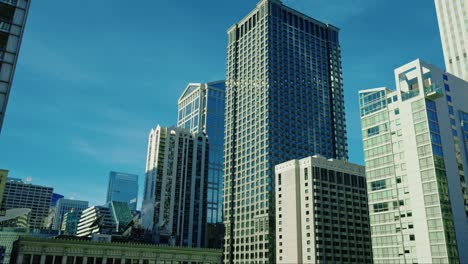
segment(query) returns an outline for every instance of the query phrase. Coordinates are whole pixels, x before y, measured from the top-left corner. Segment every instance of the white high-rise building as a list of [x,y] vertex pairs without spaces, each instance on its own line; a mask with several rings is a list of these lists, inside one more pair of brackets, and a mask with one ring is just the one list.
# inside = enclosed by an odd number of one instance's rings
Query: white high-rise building
[[275,166],[276,190],[275,194],[276,210],[276,263],[288,264],[299,263],[372,263],[372,249],[371,245],[365,171],[365,167],[343,161],[328,159],[319,156],[315,156],[297,160],[292,160]]
[[30,3],[30,0],[2,0],[0,3],[0,81],[0,133],[1,131],[9,96],[12,84],[17,61],[20,49],[23,34],[25,26]]
[[384,87],[360,91],[359,95],[369,203],[374,263],[468,263],[468,198],[466,177],[468,173],[468,83],[429,64],[416,60],[395,70],[396,92]]
[[465,0],[435,0],[437,15],[444,56],[445,64],[447,71],[448,72],[468,82],[468,2]]
[[146,229],[155,231],[162,238],[173,238],[177,246],[204,247],[206,242],[206,218],[208,163],[208,138],[202,133],[192,133],[188,130],[183,128],[167,128],[158,126],[152,129],[149,136],[144,194],[142,208],[142,223]]

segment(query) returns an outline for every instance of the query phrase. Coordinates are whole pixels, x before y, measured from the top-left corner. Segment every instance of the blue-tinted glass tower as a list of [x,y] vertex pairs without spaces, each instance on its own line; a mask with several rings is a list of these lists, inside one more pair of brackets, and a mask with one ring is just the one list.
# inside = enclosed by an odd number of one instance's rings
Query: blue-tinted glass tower
[[225,92],[225,81],[216,81],[208,83],[190,83],[183,92],[178,102],[178,126],[188,129],[194,133],[202,132],[207,135],[210,143],[209,160],[207,204],[207,221],[208,225],[207,244],[208,247],[221,247],[223,238],[222,215],[222,200],[223,156],[224,124]]
[[129,206],[132,211],[136,211],[137,204],[138,188],[138,175],[131,174],[119,172],[111,171],[109,175],[109,181],[107,194],[106,203],[113,201],[128,202]]

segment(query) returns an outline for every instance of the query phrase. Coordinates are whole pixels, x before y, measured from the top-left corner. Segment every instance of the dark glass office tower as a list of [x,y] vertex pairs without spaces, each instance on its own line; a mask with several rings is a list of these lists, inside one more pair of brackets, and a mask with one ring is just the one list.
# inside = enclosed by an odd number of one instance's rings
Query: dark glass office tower
[[318,154],[328,158],[347,159],[347,145],[341,65],[341,53],[338,38],[338,28],[318,21],[286,6],[277,0],[263,0],[258,3],[256,8],[247,16],[228,30],[227,65],[226,86],[224,186],[224,222],[226,230],[225,241],[225,262],[230,263],[275,263],[274,176],[274,165],[293,159],[299,159]]

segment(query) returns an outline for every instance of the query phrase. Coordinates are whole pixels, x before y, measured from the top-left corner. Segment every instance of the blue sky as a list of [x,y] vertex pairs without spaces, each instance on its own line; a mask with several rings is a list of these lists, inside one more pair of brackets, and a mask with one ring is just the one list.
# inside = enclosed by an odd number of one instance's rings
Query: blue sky
[[[107,0],[95,1],[90,0],[76,1],[50,0],[32,2],[0,142],[0,168],[9,169],[11,177],[23,178],[32,177],[33,183],[54,187],[55,191],[68,197],[89,200],[92,205],[104,203],[109,170],[113,170],[139,174],[142,190],[148,133],[156,124],[171,125],[176,123],[178,98],[188,82],[203,82],[225,79],[226,30],[255,7],[257,0],[230,1],[201,0],[197,1],[179,0],[137,1]],[[340,27],[350,158],[352,162],[363,164],[363,158],[357,95],[358,90],[383,86],[394,87],[393,69],[419,57],[444,69],[442,52],[433,0],[283,0],[284,3],[324,22]]]

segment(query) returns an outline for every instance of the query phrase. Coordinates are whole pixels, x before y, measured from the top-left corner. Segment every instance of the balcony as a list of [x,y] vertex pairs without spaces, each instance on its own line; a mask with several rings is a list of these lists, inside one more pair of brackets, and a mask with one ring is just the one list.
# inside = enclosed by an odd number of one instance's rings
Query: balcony
[[0,2],[5,3],[9,5],[15,6],[16,8],[18,1],[19,0],[0,0]]
[[0,20],[0,31],[3,31],[8,33],[10,32],[11,24],[7,22],[3,21]]
[[428,99],[434,100],[438,98],[443,96],[444,94],[442,90],[442,87],[438,86],[435,84],[431,84],[431,85],[424,87],[424,91],[425,95]]
[[413,89],[415,90],[411,90],[407,92],[401,91],[402,101],[405,101],[409,99],[419,95],[419,89]]

